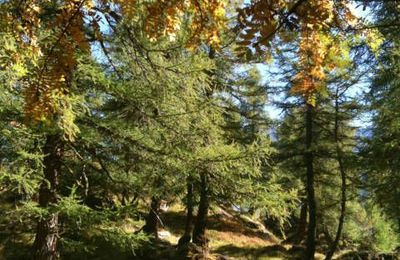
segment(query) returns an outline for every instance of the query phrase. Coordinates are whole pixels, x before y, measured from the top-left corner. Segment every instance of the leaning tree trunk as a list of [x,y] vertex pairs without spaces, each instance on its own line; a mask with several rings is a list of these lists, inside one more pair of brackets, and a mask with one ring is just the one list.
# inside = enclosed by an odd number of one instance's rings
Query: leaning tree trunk
[[305,255],[305,259],[309,260],[314,259],[315,250],[316,224],[316,206],[314,184],[314,172],[313,163],[314,157],[312,149],[313,133],[313,118],[314,108],[311,104],[307,104],[306,119],[306,136],[305,140],[306,150],[304,158],[306,166],[306,187],[308,208],[309,222],[307,230],[307,235]]
[[[55,134],[53,135],[48,135],[43,149],[44,157],[43,163],[44,167],[44,175],[45,179],[40,186],[39,195],[39,206],[45,208],[52,204],[57,203],[57,193],[62,163],[64,148],[63,141],[60,135]],[[58,244],[58,213],[53,213],[43,219],[39,220],[37,227],[36,237],[33,245],[34,249],[34,254],[33,258],[36,260],[52,260],[58,258],[57,244]]]
[[343,156],[339,138],[339,95],[338,88],[336,92],[335,109],[335,123],[334,136],[336,144],[336,150],[338,163],[341,176],[341,209],[338,226],[334,240],[330,247],[325,259],[329,260],[332,259],[334,253],[339,243],[343,228],[346,210],[346,174],[343,161]]
[[143,230],[146,234],[149,234],[154,235],[155,238],[158,238],[158,229],[160,220],[159,217],[161,203],[161,199],[160,199],[156,197],[152,197],[152,199],[150,209],[146,219],[145,227],[144,225]]
[[196,245],[201,246],[205,255],[207,255],[208,245],[208,240],[206,236],[206,230],[208,214],[209,206],[208,183],[207,176],[205,172],[200,174],[201,182],[201,187],[200,200],[198,208],[198,212],[195,223],[193,231],[193,241]]
[[186,200],[187,213],[185,227],[185,231],[182,237],[179,239],[178,244],[179,247],[191,241],[192,237],[191,235],[192,231],[193,219],[193,184],[191,178],[188,178],[187,181],[187,202]]

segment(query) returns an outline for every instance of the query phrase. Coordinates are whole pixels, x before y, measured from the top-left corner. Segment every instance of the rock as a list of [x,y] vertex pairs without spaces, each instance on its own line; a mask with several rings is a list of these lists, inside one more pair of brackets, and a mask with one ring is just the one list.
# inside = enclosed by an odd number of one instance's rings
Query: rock
[[162,231],[159,231],[158,233],[158,237],[161,239],[165,239],[171,236],[171,233],[169,231],[165,231],[166,230]]

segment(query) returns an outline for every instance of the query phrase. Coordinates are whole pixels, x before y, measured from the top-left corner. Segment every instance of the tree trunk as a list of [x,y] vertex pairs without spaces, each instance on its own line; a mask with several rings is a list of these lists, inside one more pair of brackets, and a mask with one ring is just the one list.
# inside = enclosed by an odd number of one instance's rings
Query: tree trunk
[[301,202],[300,215],[298,221],[296,225],[296,229],[293,234],[292,234],[283,242],[285,243],[294,244],[296,245],[301,244],[306,234],[307,226],[307,214],[308,208],[306,199],[302,199]]
[[314,186],[314,176],[313,161],[314,157],[312,149],[313,133],[313,118],[314,108],[311,104],[307,104],[306,119],[306,136],[305,140],[306,150],[305,154],[306,174],[306,187],[308,208],[309,222],[307,230],[307,235],[305,255],[305,259],[309,260],[314,259],[315,250],[316,222],[316,206]]
[[[43,149],[43,152],[45,156],[43,162],[44,168],[43,170],[45,179],[40,186],[39,195],[39,205],[44,208],[50,206],[48,205],[57,203],[57,193],[59,181],[59,175],[61,174],[61,170],[64,148],[63,140],[60,135],[57,134],[53,135],[48,135]],[[39,221],[37,227],[36,237],[33,245],[34,251],[34,260],[52,260],[58,258],[57,243],[58,245],[58,214],[54,213]]]
[[185,231],[183,235],[179,240],[178,242],[178,246],[181,246],[191,241],[192,237],[191,237],[193,221],[193,184],[191,178],[188,178],[187,181],[187,202],[186,200],[187,213],[185,227]]
[[[208,218],[209,202],[209,196],[207,171],[200,171],[200,198],[197,215],[193,230],[192,237],[194,243],[202,248],[203,258],[207,260],[208,250],[208,239],[206,235],[207,222]],[[210,99],[216,86],[215,82],[214,84],[210,85],[210,88],[206,89],[205,94],[206,99]],[[210,46],[208,55],[211,60],[215,58],[215,52],[214,48]],[[209,137],[207,134],[204,139],[205,146],[208,146],[210,143]],[[214,76],[214,72],[212,71],[207,73],[210,77]]]
[[296,244],[300,244],[303,240],[304,236],[305,237],[307,225],[307,213],[308,207],[307,200],[304,200],[302,203],[301,208],[299,222],[295,238],[294,239],[294,243]]
[[329,260],[332,259],[334,252],[335,252],[339,242],[343,228],[345,216],[346,208],[346,174],[343,162],[343,157],[339,137],[339,95],[338,88],[336,92],[335,109],[335,123],[334,136],[336,144],[337,160],[338,160],[339,168],[341,176],[341,210],[340,214],[339,221],[335,238],[327,254],[325,259]]
[[203,248],[204,252],[207,252],[208,244],[208,240],[206,236],[206,230],[208,214],[209,207],[208,188],[208,182],[206,173],[200,173],[201,183],[201,187],[200,200],[199,204],[198,211],[193,232],[193,242]]
[[152,199],[150,209],[147,217],[146,220],[145,226],[143,228],[143,232],[154,235],[155,238],[158,238],[158,229],[160,220],[159,217],[161,203],[161,199],[160,199],[156,197],[152,197]]

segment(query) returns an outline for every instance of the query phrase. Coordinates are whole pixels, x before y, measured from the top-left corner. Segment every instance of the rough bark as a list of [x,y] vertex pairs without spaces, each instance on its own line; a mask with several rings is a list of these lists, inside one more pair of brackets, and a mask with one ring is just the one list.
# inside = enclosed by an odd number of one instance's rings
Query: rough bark
[[329,260],[332,259],[334,252],[335,252],[340,240],[343,228],[346,210],[346,172],[344,167],[342,150],[340,145],[339,134],[339,95],[338,88],[336,92],[335,109],[335,123],[334,136],[336,144],[337,159],[341,176],[341,208],[338,225],[336,233],[335,238],[330,247],[325,259]]
[[315,250],[316,222],[316,206],[314,184],[314,172],[313,163],[314,157],[312,149],[313,135],[313,120],[314,108],[311,104],[307,104],[306,119],[306,136],[305,141],[306,151],[304,156],[306,167],[306,186],[308,209],[309,221],[307,230],[307,234],[305,256],[304,258],[308,260],[314,259]]
[[146,218],[145,226],[143,228],[143,232],[147,233],[148,234],[154,235],[155,238],[158,238],[158,230],[160,219],[159,221],[159,216],[161,203],[161,199],[160,199],[156,197],[152,197],[152,199],[149,212]]
[[196,219],[193,231],[193,242],[197,245],[202,247],[206,253],[208,245],[208,240],[206,236],[206,230],[208,214],[209,207],[208,186],[208,182],[206,173],[202,172],[200,176],[201,180],[201,187],[200,200],[198,209],[198,213]]
[[178,246],[181,246],[191,241],[192,237],[191,235],[192,231],[193,219],[193,185],[192,181],[189,177],[187,180],[187,199],[186,203],[187,211],[185,227],[185,231],[183,235],[179,240],[178,242]]
[[[57,203],[57,194],[59,181],[59,177],[61,173],[61,169],[64,149],[63,141],[60,135],[55,134],[46,136],[46,141],[43,150],[45,156],[43,161],[44,169],[44,175],[45,179],[40,187],[39,194],[39,205],[44,208],[50,206],[48,205]],[[57,243],[58,245],[58,214],[54,213],[43,219],[38,222],[35,240],[33,245],[34,251],[33,258],[37,260],[52,260],[58,258]]]

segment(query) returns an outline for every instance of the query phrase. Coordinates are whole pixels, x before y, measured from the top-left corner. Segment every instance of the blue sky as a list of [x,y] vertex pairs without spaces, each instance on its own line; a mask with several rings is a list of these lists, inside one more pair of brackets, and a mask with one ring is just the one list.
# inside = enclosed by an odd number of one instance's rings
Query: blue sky
[[[266,85],[277,85],[284,84],[278,79],[270,76],[268,71],[272,71],[277,72],[280,70],[275,63],[270,64],[258,64],[256,65],[262,76],[262,80],[261,84]],[[360,79],[360,81],[348,89],[347,94],[350,98],[359,97],[365,94],[363,93],[367,91],[369,86],[368,79],[365,77]],[[364,19],[371,22],[372,16],[368,8],[364,10],[363,6],[358,6],[353,3],[353,12],[356,16]],[[361,128],[367,128],[370,124],[370,114],[362,114],[352,122],[353,126]],[[282,110],[277,108],[270,103],[265,105],[265,110],[272,119],[280,119],[283,115]],[[269,101],[279,101],[281,97],[277,96],[269,96]],[[244,2],[250,2],[248,0]]]
[[[283,84],[277,78],[273,78],[269,76],[268,71],[279,71],[279,67],[275,64],[271,63],[272,64],[258,64],[256,65],[261,74],[262,78],[262,84],[275,85]],[[348,92],[349,96],[360,96],[367,88],[367,84],[361,81],[360,83],[354,85]],[[265,110],[272,119],[279,119],[282,115],[282,111],[273,106],[270,102],[265,106]],[[368,20],[369,20],[370,16],[368,9],[364,11],[362,6],[353,5],[355,14]],[[92,52],[96,59],[104,61],[105,57],[101,50],[99,44],[94,44],[96,45],[92,45]],[[364,116],[360,118],[353,122],[354,125],[360,127],[364,127],[368,125],[368,116]],[[99,21],[100,28],[103,33],[107,34],[109,29],[108,25],[103,21]],[[279,100],[280,96],[269,96],[269,101],[275,100]],[[238,68],[238,72],[245,69],[246,66],[242,68]],[[244,3],[249,3],[251,0],[245,0]]]

